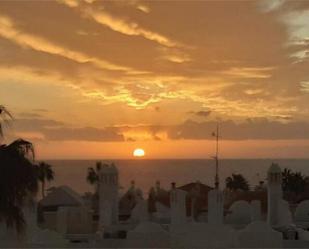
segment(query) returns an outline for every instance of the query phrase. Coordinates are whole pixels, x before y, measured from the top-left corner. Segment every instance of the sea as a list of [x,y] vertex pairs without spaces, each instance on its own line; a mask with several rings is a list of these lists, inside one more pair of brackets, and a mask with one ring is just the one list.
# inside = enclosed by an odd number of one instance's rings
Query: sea
[[[156,181],[160,181],[161,187],[168,189],[173,181],[179,186],[192,182],[198,181],[210,186],[214,186],[215,164],[214,160],[202,159],[155,159],[151,160],[147,159],[116,160],[100,160],[103,162],[114,162],[119,171],[120,191],[125,192],[129,187],[133,179],[135,181],[135,185],[143,191],[144,195],[148,194],[149,189],[156,184]],[[277,163],[282,168],[288,168],[302,173],[309,176],[309,159],[222,159],[219,163],[219,174],[221,186],[224,186],[225,179],[233,173],[239,173],[246,177],[252,187],[256,185],[261,181],[265,181],[267,170],[272,163]],[[87,192],[93,192],[94,188],[86,181],[87,171],[88,167],[95,167],[97,160],[45,160],[52,165],[55,173],[55,180],[49,183],[48,187],[67,185],[80,194]]]

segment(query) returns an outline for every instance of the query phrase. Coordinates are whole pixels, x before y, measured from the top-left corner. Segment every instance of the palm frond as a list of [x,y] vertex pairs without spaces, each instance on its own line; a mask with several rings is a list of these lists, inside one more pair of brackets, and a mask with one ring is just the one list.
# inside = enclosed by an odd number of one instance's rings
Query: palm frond
[[3,131],[4,125],[7,126],[9,126],[11,121],[13,120],[13,117],[9,111],[2,105],[0,105],[0,138],[3,138],[4,135]]
[[24,156],[29,159],[29,160],[34,161],[35,157],[35,153],[33,144],[31,142],[21,139],[17,139],[19,140],[16,140],[8,146],[18,151]]
[[87,178],[86,178],[88,183],[92,184],[90,185],[95,185],[98,181],[99,180],[98,171],[97,172],[94,168],[90,167],[88,169]]
[[2,218],[8,226],[14,227],[17,231],[21,231],[24,226],[24,219],[22,209],[25,199],[26,198],[37,193],[38,189],[38,179],[37,168],[30,159],[26,157],[29,151],[32,150],[31,143],[21,140],[17,140],[10,144],[0,146],[0,167],[1,171],[0,178],[0,218]]

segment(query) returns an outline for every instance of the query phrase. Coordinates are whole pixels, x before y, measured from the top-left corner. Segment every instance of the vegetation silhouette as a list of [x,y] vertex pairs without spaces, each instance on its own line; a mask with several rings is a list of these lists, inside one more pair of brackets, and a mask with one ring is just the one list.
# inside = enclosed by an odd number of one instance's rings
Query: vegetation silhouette
[[[91,198],[92,202],[92,207],[94,211],[95,214],[97,214],[99,209],[99,172],[102,167],[109,166],[109,164],[105,163],[100,162],[102,161],[97,161],[95,167],[88,167],[87,172],[86,180],[90,185],[94,186],[94,193]],[[113,163],[110,165],[114,165]]]
[[285,169],[282,172],[282,189],[284,194],[284,198],[291,202],[298,202],[301,197],[301,196],[306,190],[309,186],[309,178],[301,173],[296,171],[294,173],[291,169],[287,168],[283,168]]
[[99,188],[99,172],[102,166],[103,166],[102,162],[98,161],[95,166],[96,167],[89,167],[87,173],[86,181],[91,185],[94,186],[94,194],[93,194],[91,199],[92,201],[92,207],[94,211],[95,215],[96,214],[98,213],[99,205],[99,192],[98,194]]
[[54,176],[55,174],[53,170],[51,165],[44,162],[41,162],[37,165],[38,169],[38,180],[39,180],[41,184],[41,188],[42,198],[46,197],[45,196],[45,187],[46,181],[49,182],[53,180],[54,180]]
[[249,184],[247,179],[241,174],[232,174],[232,176],[226,178],[225,183],[226,181],[226,188],[231,191],[236,191],[240,190],[245,191],[249,191]]
[[86,179],[88,183],[94,186],[95,186],[97,192],[97,189],[99,181],[99,172],[102,166],[102,162],[99,161],[97,162],[96,163],[95,169],[94,167],[90,167],[88,168],[87,177]]
[[9,125],[11,120],[13,120],[13,117],[9,111],[2,105],[0,105],[0,138],[3,138],[4,136],[3,131],[4,125]]
[[[22,209],[25,202],[30,198],[34,198],[38,190],[38,172],[37,167],[34,163],[35,154],[34,153],[34,148],[31,142],[25,141],[27,140],[18,139],[9,144],[0,144],[0,201],[0,222],[4,221],[7,226],[17,230],[19,233],[23,231],[25,227],[25,220]],[[13,118],[12,116],[4,106],[0,106],[0,139],[3,139],[3,125],[7,125]]]

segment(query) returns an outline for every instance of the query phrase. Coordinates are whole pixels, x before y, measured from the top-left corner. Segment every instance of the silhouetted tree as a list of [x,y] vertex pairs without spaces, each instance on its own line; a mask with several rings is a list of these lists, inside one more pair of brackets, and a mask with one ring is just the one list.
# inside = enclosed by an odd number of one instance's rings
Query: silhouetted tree
[[249,186],[248,182],[242,174],[232,174],[232,176],[226,178],[225,183],[226,181],[226,188],[232,191],[243,190],[243,191],[247,191],[249,190]]
[[9,123],[13,118],[9,111],[4,107],[5,106],[0,105],[0,139],[4,138],[3,137],[3,127],[4,125],[8,125]]
[[95,191],[93,195],[92,204],[92,206],[93,208],[95,213],[97,213],[99,204],[98,201],[99,197],[98,193],[99,189],[99,172],[102,166],[102,162],[99,161],[97,162],[95,167],[89,167],[88,170],[86,179],[88,183],[95,187]]
[[294,172],[291,170],[287,168],[285,168],[282,173],[282,189],[284,192],[293,193],[293,194],[298,195],[304,192],[307,182],[307,178],[300,172]]
[[41,183],[41,187],[42,197],[43,199],[45,196],[45,185],[46,181],[49,182],[53,180],[54,180],[54,172],[51,165],[48,164],[44,162],[40,162],[37,167],[38,167],[38,178]]
[[[7,226],[15,229],[19,232],[23,231],[25,225],[25,221],[22,209],[24,202],[30,197],[37,193],[38,185],[38,173],[37,168],[34,164],[34,149],[32,143],[21,139],[19,139],[8,145],[4,144],[0,145],[0,222],[5,222]],[[12,118],[12,116],[5,107],[0,106],[0,139],[3,139],[3,124],[7,124]]]
[[0,211],[0,220],[4,220],[8,227],[13,227],[20,232],[23,230],[25,223],[22,208],[26,198],[37,193],[38,183],[37,167],[33,164],[34,154],[33,147],[30,142],[19,139],[8,145],[1,145],[0,148]]
[[100,161],[96,162],[96,166],[95,168],[91,167],[88,168],[87,178],[87,182],[92,185],[96,187],[96,189],[99,181],[99,172],[102,166],[102,162],[98,162]]

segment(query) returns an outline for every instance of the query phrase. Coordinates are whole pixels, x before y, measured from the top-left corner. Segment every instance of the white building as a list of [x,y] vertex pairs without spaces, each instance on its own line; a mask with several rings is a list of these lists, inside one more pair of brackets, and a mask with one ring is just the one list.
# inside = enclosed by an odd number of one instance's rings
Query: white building
[[214,189],[208,192],[208,223],[211,224],[223,224],[224,204],[224,193],[219,189]]
[[186,212],[186,198],[187,192],[180,189],[176,189],[174,184],[172,187],[172,189],[170,194],[171,212],[171,225],[178,225],[185,224],[186,222],[187,217]]
[[168,248],[169,246],[170,237],[169,233],[165,230],[159,224],[152,222],[146,221],[139,223],[136,228],[131,231],[129,231],[127,236],[126,247],[131,248]]
[[[49,192],[47,196],[40,201],[39,204],[42,210],[43,216],[43,222],[40,227],[49,229],[63,233],[65,229],[59,224],[64,224],[62,223],[66,221],[62,218],[62,219],[59,218],[60,210],[65,208],[67,210],[71,208],[79,209],[85,206],[84,201],[81,196],[69,187],[64,185],[64,186],[55,187]],[[69,222],[66,226],[69,230],[72,224],[75,228],[77,224],[76,219],[70,226]]]
[[237,247],[244,248],[282,248],[283,239],[282,238],[282,234],[279,232],[272,229],[270,225],[265,222],[261,221],[255,221],[247,226],[247,227],[239,232],[238,239],[238,243]]
[[269,169],[267,174],[268,186],[268,200],[267,217],[267,221],[270,226],[275,226],[279,225],[280,220],[280,205],[282,198],[282,173],[280,167],[276,164],[272,164]]
[[118,194],[119,185],[118,180],[118,170],[114,164],[108,165],[104,164],[100,169],[99,174],[99,232],[103,232],[105,228],[118,223],[118,210],[119,208],[118,201],[119,203]]

